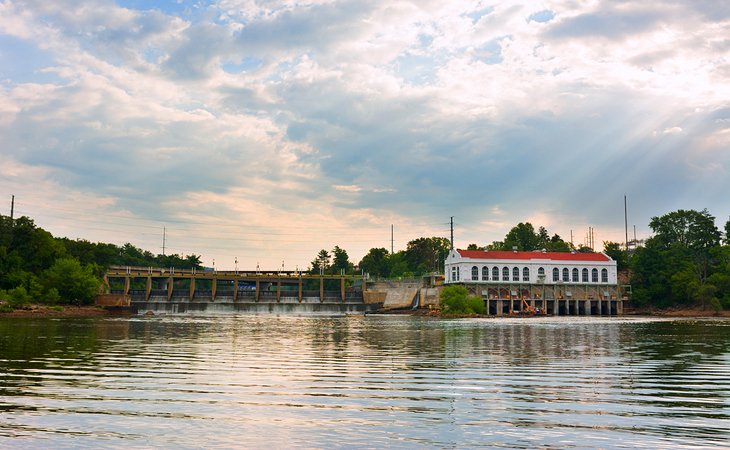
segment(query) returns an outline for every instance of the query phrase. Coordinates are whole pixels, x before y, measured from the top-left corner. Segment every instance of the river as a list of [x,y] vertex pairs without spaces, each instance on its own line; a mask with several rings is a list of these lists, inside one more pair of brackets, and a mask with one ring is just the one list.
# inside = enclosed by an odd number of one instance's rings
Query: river
[[425,318],[381,316],[354,317],[200,316],[137,317],[106,319],[0,319],[0,448],[384,448],[478,448],[641,448],[726,447],[730,445],[730,321],[560,317],[551,318],[434,320]]

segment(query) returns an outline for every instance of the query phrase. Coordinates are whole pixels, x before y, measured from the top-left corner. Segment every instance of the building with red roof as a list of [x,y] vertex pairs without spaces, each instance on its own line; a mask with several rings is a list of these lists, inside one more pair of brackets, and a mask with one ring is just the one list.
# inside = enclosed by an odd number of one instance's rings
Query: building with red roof
[[445,283],[492,283],[566,285],[617,285],[617,269],[616,262],[604,253],[551,252],[539,251],[489,251],[452,249],[445,262]]

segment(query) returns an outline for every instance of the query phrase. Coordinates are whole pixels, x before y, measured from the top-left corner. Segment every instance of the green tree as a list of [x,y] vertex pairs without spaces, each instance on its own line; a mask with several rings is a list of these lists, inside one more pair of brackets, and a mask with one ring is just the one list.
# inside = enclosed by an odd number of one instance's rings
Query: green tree
[[343,270],[345,274],[346,273],[352,273],[353,269],[353,264],[350,263],[348,254],[345,250],[336,245],[332,251],[333,258],[333,262],[331,267],[331,271],[335,274],[340,274]]
[[419,238],[408,242],[405,253],[406,261],[411,272],[417,275],[439,270],[439,267],[446,257],[450,249],[450,240],[442,237],[431,237],[429,238]]
[[371,276],[376,277],[385,278],[389,276],[390,272],[389,261],[388,262],[389,252],[384,248],[371,248],[368,252],[362,259],[359,264],[359,268],[366,273],[369,273]]
[[71,258],[57,259],[54,264],[47,270],[43,274],[44,284],[48,290],[55,288],[63,301],[79,304],[90,304],[95,296],[99,291],[101,281],[95,276],[93,267],[89,265],[82,266],[78,260]]
[[620,244],[615,242],[604,241],[604,253],[610,257],[617,262],[617,270],[621,271],[627,268],[628,260],[626,251],[622,249]]
[[327,272],[330,267],[330,255],[328,251],[324,249],[321,249],[314,260],[310,264],[310,272],[313,274],[327,273]]
[[532,224],[528,222],[524,223],[519,223],[508,232],[504,240],[504,244],[505,250],[512,250],[515,246],[518,251],[533,251],[539,249],[540,241],[540,236],[536,233]]

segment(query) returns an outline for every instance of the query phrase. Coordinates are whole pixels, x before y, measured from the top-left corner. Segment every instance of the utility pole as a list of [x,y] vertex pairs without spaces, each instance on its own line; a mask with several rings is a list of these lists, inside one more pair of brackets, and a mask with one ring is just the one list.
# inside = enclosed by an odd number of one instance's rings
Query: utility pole
[[11,206],[10,215],[11,223],[12,223],[14,216],[14,195],[12,195],[11,202]]
[[163,227],[163,236],[162,251],[162,255],[165,256],[166,238],[166,227]]
[[453,251],[454,249],[454,231],[453,216],[451,216],[450,221],[450,246],[451,246],[450,250]]
[[625,248],[627,252],[628,250],[628,231],[627,210],[627,197],[628,196],[624,195],[625,225]]
[[394,252],[394,226],[395,225],[391,224],[391,256]]

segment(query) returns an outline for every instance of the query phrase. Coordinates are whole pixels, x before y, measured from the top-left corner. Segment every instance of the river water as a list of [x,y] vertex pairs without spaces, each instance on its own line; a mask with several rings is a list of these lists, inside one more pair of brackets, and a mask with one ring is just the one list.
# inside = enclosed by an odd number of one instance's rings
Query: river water
[[0,448],[384,448],[476,448],[666,448],[730,446],[730,321],[557,317],[553,318],[441,320],[384,316],[326,318],[316,317],[239,316],[195,317],[168,316],[109,319],[0,319]]

